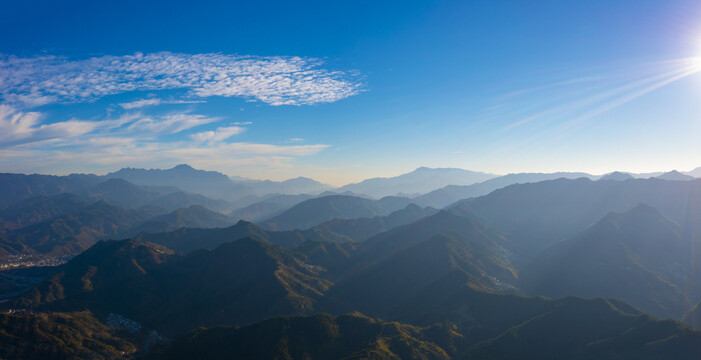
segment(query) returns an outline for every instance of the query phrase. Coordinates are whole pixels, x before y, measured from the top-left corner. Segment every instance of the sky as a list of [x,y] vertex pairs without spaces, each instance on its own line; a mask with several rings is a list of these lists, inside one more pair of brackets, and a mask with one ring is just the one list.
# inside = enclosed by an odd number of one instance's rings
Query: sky
[[422,166],[462,168],[493,173],[579,171],[600,174],[614,171],[645,172],[677,170],[688,171],[701,164],[701,2],[685,0],[495,1],[113,1],[24,1],[7,2],[0,13],[0,172],[63,174],[77,172],[102,174],[125,167],[168,168],[184,162],[198,169],[216,170],[232,176],[280,180],[304,175],[336,186],[372,177],[396,176]]

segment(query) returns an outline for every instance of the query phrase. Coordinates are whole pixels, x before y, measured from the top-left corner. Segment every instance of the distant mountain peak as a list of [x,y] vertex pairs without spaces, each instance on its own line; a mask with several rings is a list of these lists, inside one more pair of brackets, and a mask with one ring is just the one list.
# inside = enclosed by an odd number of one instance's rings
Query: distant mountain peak
[[617,171],[610,173],[603,176],[598,180],[602,180],[621,181],[624,181],[630,179],[634,179],[634,177],[630,174]]
[[696,179],[692,176],[687,175],[683,174],[676,170],[673,170],[656,177],[657,179],[675,181],[686,181],[693,180]]

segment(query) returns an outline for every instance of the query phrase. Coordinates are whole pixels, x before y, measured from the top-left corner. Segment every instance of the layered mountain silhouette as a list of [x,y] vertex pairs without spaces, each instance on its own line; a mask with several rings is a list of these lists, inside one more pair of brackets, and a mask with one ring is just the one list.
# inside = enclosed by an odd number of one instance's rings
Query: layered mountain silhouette
[[300,195],[277,195],[265,197],[260,201],[231,211],[228,215],[236,220],[244,220],[254,222],[263,221],[269,219],[298,204],[306,200],[313,198],[315,196],[302,194]]
[[123,232],[141,223],[146,219],[151,218],[162,213],[161,209],[152,209],[146,208],[137,210],[125,209],[111,205],[103,201],[98,201],[74,213],[65,214],[46,221],[8,232],[0,241],[0,257],[21,254],[25,255],[60,256],[76,254],[92,246],[97,240],[118,236]]
[[365,194],[378,198],[389,196],[423,194],[448,185],[468,185],[481,182],[495,177],[496,175],[485,173],[453,168],[433,168],[421,167],[409,173],[394,177],[388,178],[376,178],[365,180],[359,183],[346,185],[338,189],[339,192],[349,191],[354,193]]
[[170,213],[153,217],[146,221],[122,233],[121,235],[129,237],[143,232],[156,233],[176,230],[184,227],[191,228],[221,228],[230,226],[233,222],[231,218],[225,215],[209,210],[202,206],[196,205],[178,209]]
[[308,229],[302,230],[271,231],[246,221],[240,221],[233,226],[221,229],[186,228],[171,232],[159,233],[147,233],[141,234],[136,237],[139,241],[151,242],[163,245],[182,253],[188,253],[197,249],[206,248],[212,249],[222,244],[243,237],[250,237],[265,240],[282,246],[291,249],[307,241],[336,242],[361,242],[375,235],[401,225],[408,224],[426,216],[433,214],[436,210],[432,209],[423,209],[411,204],[405,208],[383,217],[377,216],[370,218],[346,219],[339,219],[331,220]]
[[244,238],[220,246],[213,250],[201,250],[184,257],[176,255],[165,248],[129,240],[117,241],[102,241],[61,267],[58,273],[12,303],[13,307],[68,311],[88,309],[99,316],[116,313],[168,334],[178,333],[195,327],[222,324],[241,325],[276,315],[311,313],[318,309],[334,310],[333,304],[321,295],[331,284],[318,277],[320,271],[304,263],[292,253],[278,246],[259,240]]
[[113,178],[98,184],[87,191],[87,197],[103,199],[115,205],[127,208],[137,208],[145,206],[153,206],[162,208],[169,211],[184,207],[195,205],[200,205],[215,210],[226,211],[232,206],[224,200],[215,200],[199,194],[190,194],[177,190],[173,192],[162,193],[151,187],[138,186],[126,180],[117,178]]
[[[0,174],[11,190],[0,189],[0,256],[5,267],[28,263],[20,258],[78,255],[58,267],[17,268],[0,272],[0,358],[272,358],[307,359],[345,358],[410,359],[620,359],[697,358],[701,350],[701,333],[677,321],[657,318],[681,319],[694,327],[701,327],[701,254],[701,182],[673,174],[641,180],[640,174],[612,173],[599,178],[583,173],[513,174],[463,186],[448,186],[423,198],[443,204],[455,196],[468,197],[442,209],[421,206],[421,198],[390,196],[379,199],[326,193],[286,195],[292,189],[317,189],[318,183],[305,178],[276,183],[231,177],[215,172],[203,172],[184,165],[168,170],[123,169],[120,176],[75,175],[64,177]],[[469,176],[465,172],[419,169],[408,176],[357,183],[379,193],[383,186],[415,186],[418,178],[432,186],[447,174]],[[171,339],[155,348],[147,338],[158,338],[152,330]],[[236,204],[221,200],[220,191],[231,191]],[[216,199],[199,191],[209,187]]]
[[41,175],[35,174],[30,175],[20,174],[0,173],[0,209],[7,207],[29,198],[42,195],[47,196],[57,195],[63,193],[82,193],[102,181],[99,176],[93,175],[74,174],[66,176]]
[[575,295],[587,297],[613,297],[625,300],[642,310],[659,317],[680,319],[691,305],[687,295],[688,279],[695,278],[692,266],[693,244],[681,238],[679,225],[662,216],[655,208],[642,204],[623,214],[609,214],[590,228],[572,238],[549,247],[521,272],[520,286],[528,292],[557,298],[568,295]]
[[675,170],[671,171],[663,174],[656,177],[657,179],[675,181],[688,181],[696,179],[694,176],[683,174]]
[[556,173],[525,173],[511,174],[497,177],[478,183],[471,185],[458,185],[452,184],[417,197],[412,200],[422,206],[428,206],[438,208],[443,208],[460,200],[475,197],[486,195],[495,190],[514,184],[535,183],[547,180],[552,180],[562,178],[571,179],[584,178],[595,179],[596,177],[592,175],[584,173],[573,173],[560,172]]
[[599,220],[611,212],[623,212],[643,203],[655,208],[663,215],[680,224],[684,236],[694,236],[701,212],[701,181],[670,181],[655,179],[636,179],[625,181],[593,181],[583,178],[571,180],[567,179],[560,179],[535,183],[513,185],[494,191],[488,195],[459,202],[452,208],[471,213],[505,234],[513,242],[512,250],[516,252],[519,264],[525,264],[544,248],[563,239],[573,236]]
[[634,179],[634,176],[630,174],[616,171],[605,175],[600,178],[599,179],[599,180],[606,181],[624,181],[630,179]]
[[3,225],[3,230],[11,230],[24,227],[49,220],[59,216],[71,213],[75,213],[84,209],[94,202],[88,199],[68,193],[50,196],[41,195],[34,197],[28,198],[17,203],[0,211],[0,219]]
[[379,200],[375,200],[343,195],[332,195],[306,200],[300,203],[262,223],[261,225],[272,230],[283,230],[306,229],[334,219],[349,219],[366,217],[383,216],[404,208],[411,203],[411,199],[400,197],[386,197]]

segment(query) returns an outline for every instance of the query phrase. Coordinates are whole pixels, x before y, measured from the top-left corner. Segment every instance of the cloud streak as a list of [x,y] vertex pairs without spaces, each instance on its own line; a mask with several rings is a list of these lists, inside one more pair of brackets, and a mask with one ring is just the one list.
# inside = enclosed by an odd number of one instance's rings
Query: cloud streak
[[[334,102],[359,93],[362,85],[357,76],[349,73],[324,69],[320,60],[300,57],[263,57],[216,54],[184,54],[161,52],[160,53],[94,57],[82,60],[71,60],[65,57],[47,56],[24,58],[13,56],[0,56],[0,95],[5,103],[29,108],[52,103],[72,103],[93,101],[105,96],[135,91],[153,91],[175,89],[185,89],[190,98],[206,98],[214,96],[235,97],[259,101],[273,105],[305,105]],[[126,109],[157,105],[157,100],[142,100],[138,102],[120,104]]]
[[227,127],[220,127],[213,131],[207,131],[198,133],[191,135],[192,139],[199,142],[220,142],[245,131],[245,128],[238,126],[231,126]]

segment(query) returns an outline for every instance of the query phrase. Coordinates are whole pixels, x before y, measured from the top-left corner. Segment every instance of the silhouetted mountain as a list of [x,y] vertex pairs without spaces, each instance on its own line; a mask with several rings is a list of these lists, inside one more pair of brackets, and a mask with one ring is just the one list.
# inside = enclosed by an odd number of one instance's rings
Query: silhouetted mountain
[[630,174],[616,171],[605,175],[600,178],[599,179],[599,180],[608,181],[624,181],[630,179],[634,179],[635,177]]
[[[501,290],[502,283],[513,284],[516,280],[515,272],[509,268],[508,263],[501,257],[496,246],[485,239],[474,239],[464,235],[452,233],[448,235],[440,234],[402,250],[365,269],[360,268],[353,273],[343,278],[330,290],[329,294],[348,303],[351,308],[368,313],[386,316],[394,313],[404,300],[418,294],[426,284],[436,281],[455,271],[464,273],[465,282],[476,288],[488,290]],[[365,263],[368,257],[360,255],[359,261]]]
[[335,188],[333,186],[327,185],[306,177],[297,177],[299,178],[290,179],[278,182],[269,180],[260,180],[240,179],[241,183],[251,188],[254,194],[262,195],[267,194],[282,194],[287,195],[310,194],[318,194]]
[[488,195],[459,202],[453,208],[477,215],[492,226],[504,232],[513,244],[511,250],[515,251],[520,264],[525,264],[537,253],[549,245],[582,231],[609,213],[627,211],[642,202],[659,210],[661,214],[673,220],[681,225],[684,236],[700,236],[697,219],[701,216],[701,180],[679,182],[654,179],[634,179],[626,181],[593,181],[586,179],[559,179],[537,183],[513,185],[494,191]]
[[234,210],[228,214],[229,216],[236,220],[244,220],[254,222],[266,220],[275,216],[303,201],[313,198],[313,195],[273,195],[275,196],[264,197],[260,202],[256,202],[250,205]]
[[471,350],[466,359],[487,359],[493,360],[510,359],[537,359],[541,360],[570,359],[662,359],[672,357],[676,359],[695,359],[701,351],[701,334],[682,324],[671,320],[659,321],[638,312],[623,304],[604,299],[586,300],[574,298],[568,298],[558,301],[551,311],[513,327],[499,336],[477,345]]
[[695,168],[695,169],[685,173],[687,175],[697,178],[701,178],[701,167],[700,167]]
[[20,228],[37,223],[43,222],[62,215],[71,213],[75,213],[82,210],[95,201],[72,194],[64,193],[58,195],[48,196],[42,195],[26,199],[0,211],[0,217],[6,229],[15,229]]
[[247,221],[240,221],[233,226],[222,229],[198,229],[194,228],[177,230],[172,232],[139,234],[136,239],[140,241],[157,243],[168,247],[179,252],[186,253],[203,248],[214,248],[224,243],[233,241],[240,238],[249,237],[265,240],[282,246],[291,249],[306,241],[339,242],[361,242],[374,235],[401,225],[405,225],[435,212],[435,209],[423,209],[411,204],[404,209],[395,212],[385,217],[364,218],[329,221],[305,230],[269,231]]
[[154,217],[123,233],[123,236],[129,237],[138,234],[142,232],[157,233],[176,230],[184,227],[191,228],[221,228],[231,226],[233,222],[228,216],[210,210],[198,205],[194,205],[189,207],[176,210],[170,213]]
[[279,317],[266,320],[240,328],[220,327],[196,330],[176,340],[171,347],[161,358],[166,359],[220,359],[224,358],[245,359],[402,359],[447,359],[451,358],[443,349],[428,340],[432,337],[434,329],[423,329],[404,324],[385,322],[367,317],[358,313],[353,313],[336,317],[325,314],[310,316]]
[[359,266],[366,267],[373,265],[396,254],[401,251],[409,248],[442,234],[448,234],[465,238],[481,249],[494,251],[501,257],[503,261],[507,261],[505,247],[510,246],[506,238],[498,231],[470,216],[466,216],[458,211],[444,211],[403,226],[400,226],[372,237],[362,243],[357,255],[353,259],[355,267]]
[[486,195],[493,191],[510,185],[517,184],[531,183],[562,178],[573,179],[585,177],[595,180],[596,176],[584,173],[573,173],[559,172],[550,174],[536,173],[527,173],[511,174],[490,179],[483,182],[465,186],[451,185],[438,189],[413,199],[414,202],[422,206],[429,206],[437,208],[443,208],[460,200],[475,197]]
[[274,230],[306,229],[333,219],[349,219],[366,217],[383,216],[405,207],[412,202],[408,198],[388,197],[378,200],[373,200],[341,195],[335,195],[311,199],[302,202],[261,224],[265,227]]
[[312,240],[308,240],[293,249],[294,253],[302,254],[304,259],[306,259],[306,263],[325,268],[328,272],[323,274],[325,278],[329,278],[328,274],[335,274],[345,269],[344,265],[351,256],[357,247],[357,244],[350,242],[342,242],[344,243]]
[[683,174],[675,170],[671,171],[663,174],[656,177],[657,179],[675,181],[688,181],[693,180],[696,178],[695,177],[688,175]]
[[[695,359],[701,349],[701,334],[680,323],[673,321],[658,321],[620,301],[604,299],[586,300],[572,297],[556,301],[539,298],[523,298],[518,296],[490,294],[462,287],[453,298],[445,299],[453,312],[437,314],[439,319],[445,315],[460,319],[463,326],[457,326],[447,321],[423,328],[395,322],[386,322],[369,318],[358,313],[339,316],[326,315],[277,317],[239,328],[221,326],[208,329],[197,329],[175,340],[161,358],[174,359],[204,358],[315,359],[339,358],[408,359],[454,358],[483,359],[652,359],[665,358],[671,354],[680,359]],[[439,308],[421,309],[417,312],[425,314]]]
[[160,214],[160,212],[149,209],[131,210],[120,208],[109,204],[103,201],[99,201],[75,213],[67,214],[39,223],[9,232],[4,239],[0,239],[0,247],[8,251],[6,255],[16,254],[48,256],[61,256],[79,253],[91,246],[98,240],[116,236],[149,218]]
[[679,226],[661,215],[655,209],[642,204],[623,214],[610,214],[588,229],[568,240],[551,246],[542,252],[521,274],[520,286],[527,292],[554,297],[573,295],[588,297],[615,297],[626,301],[642,310],[659,317],[679,319],[691,305],[684,291],[687,279],[692,278],[691,257],[693,245],[681,239]]
[[336,219],[328,221],[307,230],[299,231],[303,236],[309,239],[338,242],[340,240],[347,239],[346,241],[362,242],[373,236],[396,227],[411,223],[427,216],[433,215],[439,211],[432,208],[422,208],[414,204],[409,204],[406,208],[393,212],[386,216],[377,216],[370,218],[342,219]]
[[25,199],[41,195],[48,196],[56,195],[67,192],[74,193],[80,193],[85,191],[101,181],[100,177],[93,175],[73,174],[66,176],[12,174],[8,173],[0,173],[0,209],[17,203]]
[[100,323],[87,312],[77,313],[35,313],[23,311],[7,314],[0,313],[0,358],[9,360],[56,359],[74,360],[121,359],[134,356],[137,350],[136,344],[116,336],[116,331]]
[[462,344],[457,343],[458,348],[468,349],[469,359],[633,359],[639,358],[652,359],[664,358],[670,354],[688,359],[694,358],[701,347],[701,334],[678,322],[671,320],[659,321],[641,312],[622,301],[613,299],[594,299],[588,300],[572,297],[556,300],[507,294],[494,294],[459,285],[465,280],[464,273],[454,272],[439,280],[424,286],[416,295],[406,300],[391,319],[422,326],[448,321],[456,325],[454,331],[462,335]]
[[57,274],[12,303],[13,307],[32,307],[36,310],[51,309],[69,310],[88,309],[101,316],[110,313],[116,313],[171,335],[194,327],[221,324],[241,325],[276,315],[312,313],[316,309],[332,308],[321,294],[331,284],[318,278],[318,271],[302,262],[292,253],[278,246],[262,241],[246,238],[222,245],[211,251],[201,250],[184,257],[170,254],[167,249],[129,240],[100,242],[62,266]]
[[348,191],[361,194],[366,194],[377,198],[402,194],[423,194],[448,185],[468,185],[481,182],[495,177],[496,175],[485,173],[453,168],[433,168],[421,167],[409,173],[394,177],[386,178],[376,178],[365,180],[359,183],[346,185],[338,189],[339,192]]
[[148,205],[159,207],[170,211],[191,206],[200,206],[219,212],[226,212],[230,210],[232,206],[231,204],[223,200],[215,200],[199,194],[193,194],[177,191],[162,196],[150,201]]
[[168,211],[172,211],[177,209],[194,205],[199,205],[219,211],[225,211],[230,209],[231,205],[223,200],[214,200],[200,194],[189,194],[178,190],[165,194],[158,192],[156,188],[149,186],[139,186],[120,178],[113,178],[96,185],[88,191],[90,197],[103,199],[117,206],[128,208],[137,208],[145,206],[154,206],[162,208]]
[[91,196],[99,197],[117,206],[128,208],[137,208],[150,203],[163,195],[157,192],[144,190],[143,188],[123,179],[117,178],[113,178],[98,184],[88,191]]
[[251,188],[241,183],[235,183],[225,175],[221,173],[213,171],[196,170],[186,164],[182,164],[170,169],[165,170],[157,169],[146,169],[124,168],[118,171],[105,175],[107,179],[116,178],[124,179],[130,182],[138,185],[159,186],[173,186],[187,192],[196,193],[210,197],[232,201],[253,193]]

